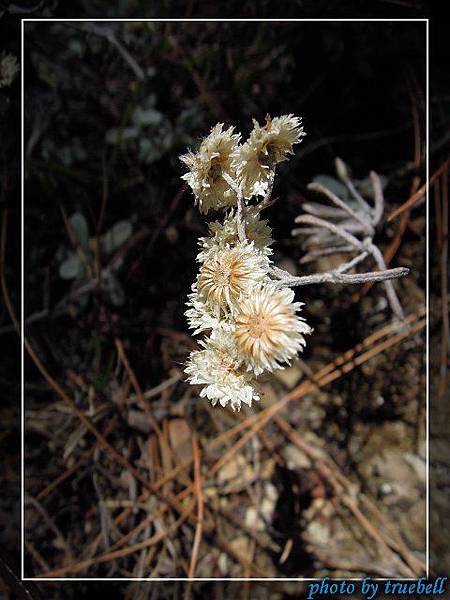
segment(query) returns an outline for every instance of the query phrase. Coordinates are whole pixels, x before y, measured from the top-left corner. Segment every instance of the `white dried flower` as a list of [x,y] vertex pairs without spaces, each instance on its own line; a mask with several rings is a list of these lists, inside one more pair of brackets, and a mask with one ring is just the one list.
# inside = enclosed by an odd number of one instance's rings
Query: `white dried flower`
[[16,57],[3,51],[0,55],[0,88],[10,86],[14,80],[16,76],[19,71],[19,66]]
[[[200,212],[232,206],[222,222],[216,221],[209,224],[209,236],[199,239],[200,249],[197,260],[200,264],[199,273],[188,298],[186,314],[189,326],[197,334],[204,333],[203,339],[199,342],[202,349],[191,353],[185,370],[189,383],[202,385],[201,397],[207,397],[213,404],[230,405],[233,410],[239,410],[243,402],[251,407],[253,401],[260,399],[256,377],[265,371],[272,371],[292,359],[305,344],[304,335],[313,331],[297,313],[302,303],[295,303],[293,290],[283,288],[271,278],[271,256],[272,231],[266,220],[260,220],[260,211],[269,205],[268,182],[272,180],[275,165],[285,159],[304,134],[299,119],[289,114],[272,120],[267,116],[265,127],[260,127],[257,122],[246,144],[238,146],[239,137],[232,127],[223,132],[223,124],[217,125],[202,143],[197,154],[190,153],[180,158],[189,168],[189,172],[183,177],[193,189]],[[241,189],[247,199],[255,195],[265,195],[264,200],[255,206],[245,205],[243,195],[235,196]]]
[[243,295],[249,294],[255,286],[262,282],[267,275],[269,268],[269,261],[265,256],[255,250],[253,243],[244,242],[232,247],[227,245],[211,255],[201,266],[198,281],[198,292],[206,301],[217,305],[226,310],[231,309],[238,299]]
[[219,123],[212,129],[210,134],[203,140],[197,153],[190,152],[186,155],[180,156],[180,160],[189,168],[189,172],[181,177],[186,180],[192,189],[200,212],[205,213],[212,209],[227,208],[236,204],[236,194],[222,176],[224,172],[234,178],[235,174],[231,156],[236,149],[240,138],[240,134],[234,134],[234,126],[223,131],[223,124]]
[[236,328],[234,332],[237,348],[242,354],[243,359],[248,363],[248,368],[258,375],[265,371],[272,371],[295,357],[305,344],[304,334],[309,334],[313,331],[297,313],[303,303],[294,302],[294,292],[290,289],[277,289],[270,284],[255,290],[248,297],[242,298],[238,304],[238,311],[234,317]]
[[[222,223],[216,221],[209,224],[209,230],[210,236],[206,237],[200,238],[199,242],[202,248],[196,259],[200,262],[204,262],[213,254],[228,245],[233,246],[239,242],[237,220],[237,216],[233,210],[227,216]],[[270,256],[273,252],[269,246],[273,243],[271,236],[272,231],[268,224],[268,220],[260,220],[258,212],[255,207],[249,207],[246,212],[244,221],[246,235],[248,240],[254,243],[254,249],[266,256]]]
[[204,331],[223,329],[231,329],[227,321],[221,318],[221,309],[219,305],[207,301],[198,293],[197,282],[192,285],[192,293],[188,295],[188,301],[187,303],[188,309],[185,313],[188,321],[189,328],[194,330],[193,334],[196,335]]
[[271,170],[278,163],[286,160],[288,154],[293,154],[293,145],[299,143],[305,134],[301,125],[301,119],[290,114],[274,118],[266,117],[266,124],[261,127],[256,120],[253,121],[254,127],[247,141],[236,149],[233,156],[233,165],[236,170],[245,198],[249,198],[255,195],[264,195],[267,190]]
[[232,340],[228,334],[217,333],[206,342],[200,342],[205,349],[191,352],[185,371],[188,375],[188,381],[193,384],[199,384],[204,386],[200,393],[200,397],[207,397],[214,407],[218,402],[223,407],[230,403],[232,410],[240,410],[242,402],[250,407],[253,401],[259,401],[260,397],[255,381],[251,374],[247,372],[237,354]]

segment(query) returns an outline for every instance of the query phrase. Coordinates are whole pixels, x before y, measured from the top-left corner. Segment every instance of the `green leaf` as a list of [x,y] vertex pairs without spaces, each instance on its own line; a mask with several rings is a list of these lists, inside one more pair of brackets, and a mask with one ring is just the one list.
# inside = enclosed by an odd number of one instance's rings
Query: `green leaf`
[[139,134],[139,127],[126,127],[124,128],[120,128],[112,129],[107,133],[106,138],[106,142],[113,144],[120,144],[127,141],[137,138]]
[[331,191],[341,199],[344,200],[348,200],[349,193],[345,185],[336,179],[327,175],[320,174],[314,177],[313,180],[314,182],[318,183],[327,188]]
[[80,260],[77,254],[71,252],[68,257],[62,262],[59,268],[59,274],[61,278],[67,280],[74,279],[81,273],[82,267]]
[[141,127],[152,126],[156,126],[160,125],[164,117],[162,113],[152,108],[144,109],[138,107],[134,112],[132,118],[133,122],[137,125]]
[[[374,192],[372,183],[370,177],[368,177],[362,180],[354,180],[354,184],[357,190],[364,196],[370,198],[374,199]],[[379,176],[382,189],[384,190],[387,184],[387,178],[384,176]]]
[[132,226],[130,222],[125,220],[117,222],[113,227],[108,230],[106,234],[102,237],[101,242],[102,249],[105,254],[111,254],[115,250],[121,246],[130,236],[132,232]]
[[68,219],[70,227],[75,237],[79,244],[83,247],[87,245],[89,238],[89,231],[87,222],[82,213],[76,212]]
[[121,284],[117,278],[113,273],[109,273],[104,279],[104,288],[112,304],[117,307],[122,306],[125,302],[126,298],[125,293]]

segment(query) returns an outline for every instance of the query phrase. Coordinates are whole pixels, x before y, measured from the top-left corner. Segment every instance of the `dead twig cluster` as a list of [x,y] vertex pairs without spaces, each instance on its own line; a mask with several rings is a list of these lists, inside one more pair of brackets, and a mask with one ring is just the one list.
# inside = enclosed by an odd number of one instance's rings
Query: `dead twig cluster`
[[[300,260],[301,264],[310,263],[324,256],[347,255],[351,258],[331,271],[298,277],[283,274],[279,272],[274,273],[280,278],[282,285],[305,285],[324,282],[339,283],[365,283],[379,281],[383,281],[391,309],[398,319],[404,319],[404,313],[391,280],[408,275],[409,269],[403,267],[388,269],[383,254],[374,242],[374,236],[381,223],[385,211],[383,190],[380,178],[373,170],[370,174],[374,201],[373,206],[363,197],[354,184],[343,160],[336,158],[336,173],[348,190],[353,202],[345,202],[326,186],[315,182],[308,185],[308,189],[319,194],[328,200],[333,206],[316,202],[303,203],[303,208],[308,214],[298,216],[294,221],[302,226],[291,231],[294,236],[302,236],[302,246],[307,252]],[[361,263],[365,262],[369,257],[374,261],[379,270],[375,272],[355,273],[348,273]]]
[[[270,407],[242,421],[211,440],[204,446],[202,462],[198,443],[193,437],[192,456],[184,460],[178,458],[176,466],[167,470],[155,481],[149,482],[137,469],[114,450],[103,434],[74,406],[73,402],[41,365],[39,360],[28,344],[27,349],[49,383],[74,413],[92,432],[101,448],[115,462],[125,469],[142,489],[133,502],[122,504],[121,511],[112,519],[112,528],[121,527],[139,505],[147,508],[148,516],[114,542],[106,552],[95,553],[103,537],[100,531],[84,553],[95,556],[70,562],[61,567],[40,573],[40,576],[57,577],[85,573],[95,565],[116,561],[159,545],[168,539],[175,539],[182,534],[183,524],[189,524],[194,534],[189,567],[185,565],[188,577],[194,576],[196,564],[205,560],[214,535],[214,522],[223,518],[239,533],[245,532],[259,548],[258,553],[277,550],[264,535],[248,527],[239,517],[215,502],[216,495],[226,494],[226,486],[231,480],[224,474],[227,465],[234,464],[254,436],[258,436],[265,451],[273,452],[273,447],[264,434],[264,428],[273,421],[284,435],[312,459],[319,476],[333,490],[331,498],[342,509],[350,512],[362,528],[380,548],[380,554],[388,555],[392,561],[391,572],[407,576],[418,576],[424,572],[424,562],[409,551],[394,524],[341,471],[334,461],[321,448],[307,443],[280,414],[287,404],[334,381],[378,354],[422,330],[425,324],[424,308],[406,318],[410,328],[406,331],[393,325],[383,327],[357,346],[314,374],[310,380],[301,384]],[[253,576],[265,576],[260,566],[249,561],[224,538],[220,533],[215,542],[229,559],[239,564]],[[168,519],[174,509],[177,516],[153,535],[147,534],[153,523],[159,523],[164,516]],[[62,482],[61,478],[46,489],[38,496],[43,499],[54,491]],[[182,488],[177,494],[160,492],[178,481]],[[221,457],[212,464],[209,457],[214,456],[218,449],[223,449]],[[194,463],[194,482],[186,473]],[[146,564],[155,557],[156,551],[146,556]],[[142,533],[145,539],[131,544]],[[143,575],[147,576],[152,572],[146,568]],[[193,514],[197,503],[197,515]]]

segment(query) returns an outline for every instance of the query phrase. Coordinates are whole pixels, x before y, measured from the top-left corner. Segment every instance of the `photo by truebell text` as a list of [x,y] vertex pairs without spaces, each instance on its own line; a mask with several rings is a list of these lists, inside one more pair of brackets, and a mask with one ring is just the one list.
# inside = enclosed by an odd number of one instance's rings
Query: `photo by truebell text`
[[308,585],[307,596],[307,600],[312,600],[328,596],[333,597],[338,594],[352,597],[356,594],[360,597],[368,600],[372,600],[380,594],[387,595],[392,595],[392,598],[406,597],[415,598],[442,596],[447,590],[448,577],[438,577],[434,579],[420,578],[416,580],[401,581],[397,580],[376,581],[366,578],[361,581],[334,581],[327,576],[319,581]]

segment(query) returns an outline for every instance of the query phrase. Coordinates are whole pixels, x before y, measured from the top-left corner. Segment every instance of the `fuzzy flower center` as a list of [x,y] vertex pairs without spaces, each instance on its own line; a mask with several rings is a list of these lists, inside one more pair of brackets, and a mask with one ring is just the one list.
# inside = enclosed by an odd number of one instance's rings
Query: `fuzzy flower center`
[[264,260],[250,247],[227,248],[223,253],[218,253],[207,260],[201,268],[198,283],[198,290],[201,295],[206,296],[207,300],[222,306],[232,304],[256,282],[261,280],[265,275]]
[[239,313],[235,318],[236,327],[233,333],[237,347],[241,351],[256,375],[260,374],[265,370],[272,370],[294,357],[304,343],[303,333],[309,333],[310,329],[296,314],[297,305],[293,303],[293,292],[264,287],[254,291],[250,298],[243,299],[239,305]]
[[[244,351],[251,355],[261,351],[268,352],[275,349],[278,345],[277,334],[282,328],[280,326],[285,315],[274,314],[270,309],[251,312],[247,314],[242,314],[236,319],[238,326],[236,333],[237,339]],[[286,315],[289,319],[291,315]]]
[[220,303],[224,298],[230,302],[230,293],[232,297],[240,292],[240,278],[246,274],[242,272],[239,264],[234,261],[225,263],[215,259],[209,261],[203,266],[199,281],[199,290],[206,292],[207,296],[215,301]]
[[248,317],[245,326],[249,337],[256,339],[262,337],[265,333],[267,329],[270,324],[270,319],[268,319],[267,315],[260,312],[258,312]]
[[232,278],[232,272],[229,266],[226,266],[222,264],[217,262],[211,270],[211,278],[216,286],[222,288],[226,286],[230,285]]

